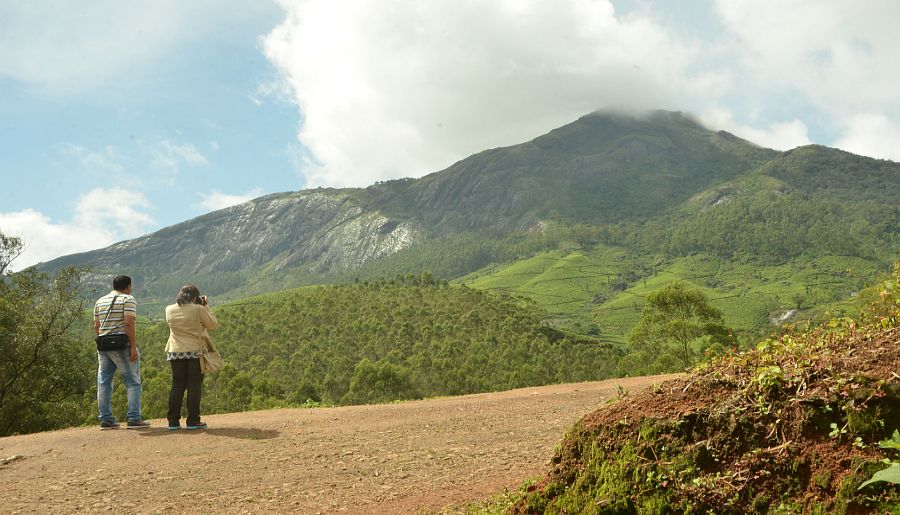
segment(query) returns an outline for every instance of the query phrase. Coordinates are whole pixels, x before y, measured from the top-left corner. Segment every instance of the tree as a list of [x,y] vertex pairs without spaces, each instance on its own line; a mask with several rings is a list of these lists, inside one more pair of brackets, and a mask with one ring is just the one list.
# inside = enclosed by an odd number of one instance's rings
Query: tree
[[73,324],[82,314],[83,302],[78,293],[85,271],[74,268],[65,268],[53,279],[33,268],[11,273],[9,266],[21,252],[23,247],[21,239],[0,234],[0,354],[3,358],[0,362],[0,436],[55,428],[80,422],[77,410],[67,404],[81,402],[77,390],[86,388],[89,382],[90,371],[77,364],[84,353],[70,333]]
[[23,251],[24,245],[20,238],[7,236],[0,232],[0,277],[3,277],[10,263],[16,259]]
[[724,325],[721,312],[710,305],[701,290],[689,289],[682,282],[674,282],[649,295],[640,320],[628,337],[631,351],[620,362],[620,372],[633,375],[640,374],[670,372],[687,369],[698,362],[697,356],[714,344],[733,346],[735,342],[732,332]]
[[363,359],[356,365],[349,389],[344,401],[349,404],[360,404],[386,402],[394,400],[416,398],[417,394],[412,386],[408,371],[404,368],[385,361],[373,362],[368,359]]

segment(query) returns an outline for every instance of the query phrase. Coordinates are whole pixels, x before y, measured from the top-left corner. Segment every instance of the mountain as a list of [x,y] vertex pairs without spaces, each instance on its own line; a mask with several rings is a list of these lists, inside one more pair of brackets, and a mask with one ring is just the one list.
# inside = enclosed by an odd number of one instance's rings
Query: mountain
[[789,309],[809,311],[846,299],[862,286],[862,278],[884,271],[900,252],[900,164],[858,156],[822,146],[806,146],[784,152],[763,148],[723,131],[708,130],[686,113],[660,111],[632,115],[600,110],[523,144],[486,150],[422,178],[385,181],[360,189],[318,189],[269,195],[102,249],[65,257],[40,265],[50,271],[65,265],[91,265],[96,288],[107,289],[109,273],[130,273],[147,307],[170,298],[183,282],[196,282],[212,295],[234,298],[297,286],[429,271],[442,278],[528,296],[565,326],[620,339],[638,314],[647,290],[674,279],[686,280],[725,304],[734,303],[732,321],[744,330],[762,331]]
[[529,142],[510,147],[487,150],[456,163],[447,169],[416,180],[389,181],[354,193],[367,205],[400,217],[411,217],[432,231],[440,234],[476,229],[527,229],[553,216],[575,222],[604,222],[646,218],[661,213],[714,184],[734,178],[776,156],[777,152],[759,147],[725,132],[710,132],[690,117],[680,113],[657,111],[638,117],[608,112],[593,113]]
[[419,229],[408,223],[391,219],[374,210],[364,210],[352,196],[338,190],[310,190],[298,192],[271,194],[239,205],[216,211],[135,239],[118,243],[103,249],[62,257],[41,266],[51,270],[70,265],[90,265],[94,271],[92,278],[99,288],[107,287],[109,273],[129,272],[142,294],[167,296],[182,284],[191,281],[205,284],[206,290],[217,294],[239,287],[262,269],[270,273],[302,265],[312,272],[342,267],[351,269],[409,246],[417,240]]
[[47,269],[86,263],[103,272],[127,268],[150,284],[167,275],[223,274],[227,276],[251,269],[276,271],[301,266],[314,273],[357,268],[370,261],[396,252],[427,238],[476,229],[514,230],[530,228],[553,216],[582,221],[616,220],[653,215],[681,202],[698,191],[732,177],[775,156],[775,151],[763,149],[723,132],[709,132],[685,114],[658,111],[641,118],[612,113],[594,113],[525,144],[485,151],[423,178],[388,181],[362,189],[320,189],[270,195],[212,213],[103,249],[59,258],[42,266]]

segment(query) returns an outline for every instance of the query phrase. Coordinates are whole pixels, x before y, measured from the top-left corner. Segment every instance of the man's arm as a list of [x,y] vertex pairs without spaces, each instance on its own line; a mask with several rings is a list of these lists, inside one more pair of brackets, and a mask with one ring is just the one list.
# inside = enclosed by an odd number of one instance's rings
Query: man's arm
[[137,361],[138,357],[138,351],[136,341],[135,321],[135,317],[128,314],[125,314],[125,332],[128,337],[130,344],[130,361]]
[[100,327],[101,325],[99,320],[95,318],[94,325],[95,336],[99,336]]

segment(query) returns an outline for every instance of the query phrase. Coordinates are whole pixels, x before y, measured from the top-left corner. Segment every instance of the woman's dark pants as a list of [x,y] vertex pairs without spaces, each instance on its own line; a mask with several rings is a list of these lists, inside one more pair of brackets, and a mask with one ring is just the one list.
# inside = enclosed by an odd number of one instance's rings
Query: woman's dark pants
[[203,376],[201,372],[199,359],[176,359],[170,361],[173,381],[169,396],[168,411],[167,417],[169,426],[177,426],[180,422],[182,405],[185,389],[187,392],[187,418],[186,422],[188,426],[200,424],[200,405]]

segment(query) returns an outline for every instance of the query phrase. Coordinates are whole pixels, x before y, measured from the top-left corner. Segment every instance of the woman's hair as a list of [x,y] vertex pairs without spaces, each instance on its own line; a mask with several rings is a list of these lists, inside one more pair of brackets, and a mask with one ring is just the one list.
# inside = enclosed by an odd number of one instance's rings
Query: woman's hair
[[187,284],[182,287],[179,292],[176,301],[179,306],[192,303],[196,304],[200,304],[200,293],[198,287],[192,284]]

